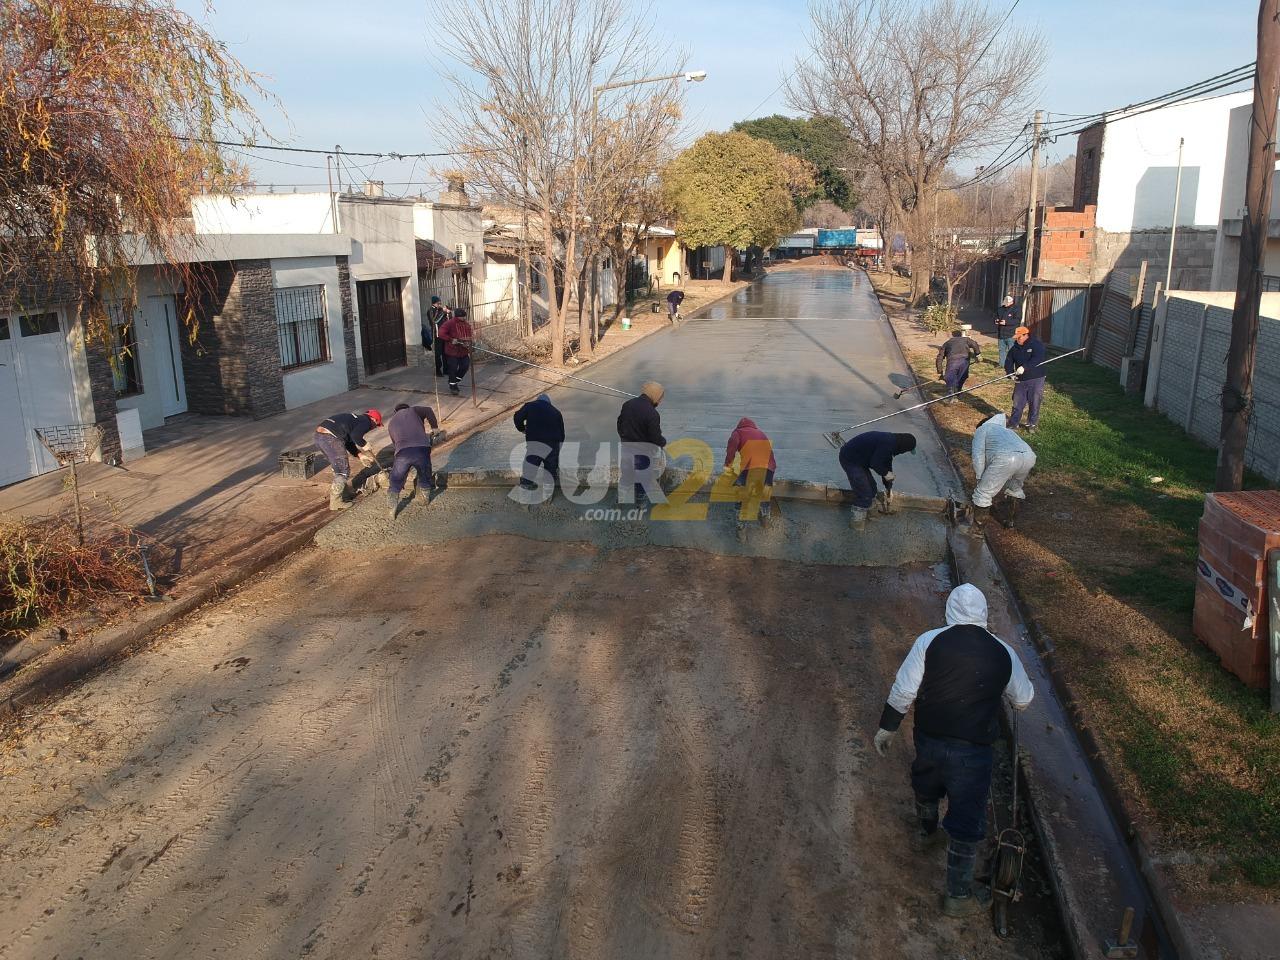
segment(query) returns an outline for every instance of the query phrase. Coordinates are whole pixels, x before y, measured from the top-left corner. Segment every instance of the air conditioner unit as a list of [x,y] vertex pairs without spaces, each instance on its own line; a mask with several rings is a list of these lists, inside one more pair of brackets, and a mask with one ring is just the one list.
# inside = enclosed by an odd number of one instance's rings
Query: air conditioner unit
[[455,260],[458,265],[466,265],[470,263],[470,246],[465,243],[459,243],[455,245]]

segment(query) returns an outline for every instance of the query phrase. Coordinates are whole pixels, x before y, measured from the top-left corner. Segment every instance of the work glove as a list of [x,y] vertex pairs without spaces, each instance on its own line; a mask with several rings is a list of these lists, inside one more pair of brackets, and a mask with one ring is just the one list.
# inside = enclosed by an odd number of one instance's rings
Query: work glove
[[437,444],[445,441],[448,436],[448,432],[446,428],[440,428],[432,432],[431,436],[433,444]]
[[882,728],[877,730],[874,736],[873,742],[876,752],[881,756],[887,755],[889,749],[896,735],[896,731],[889,731]]
[[894,482],[895,476],[893,472],[889,471],[883,475],[884,480],[887,484],[891,484]]
[[1025,372],[1025,367],[1021,366],[1018,366],[1015,371],[1015,375],[1023,375]]

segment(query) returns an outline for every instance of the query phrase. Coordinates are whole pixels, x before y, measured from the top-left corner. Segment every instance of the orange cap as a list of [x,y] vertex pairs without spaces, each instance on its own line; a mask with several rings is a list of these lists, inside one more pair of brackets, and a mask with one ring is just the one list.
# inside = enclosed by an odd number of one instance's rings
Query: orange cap
[[1029,327],[1025,326],[1018,326],[1015,330],[1015,336],[1021,334],[1030,334],[1031,332]]

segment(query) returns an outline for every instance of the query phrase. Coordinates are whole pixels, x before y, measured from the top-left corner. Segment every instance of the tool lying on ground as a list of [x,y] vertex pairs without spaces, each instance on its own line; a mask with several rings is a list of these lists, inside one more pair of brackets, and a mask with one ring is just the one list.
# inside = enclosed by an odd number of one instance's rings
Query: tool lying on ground
[[[920,403],[858,424],[823,434],[828,443],[838,450],[843,445],[842,435],[885,420],[897,415],[920,409],[937,402],[954,398],[963,394],[969,393],[993,384],[1017,376],[1015,372],[985,381],[979,384]],[[1041,362],[1038,366],[1043,366],[1082,352],[1086,349],[1082,347]]]
[[1025,838],[1018,828],[1018,790],[1019,768],[1018,723],[1017,711],[1013,711],[1011,726],[1012,750],[1012,791],[1009,826],[999,832],[992,870],[991,885],[993,904],[993,923],[996,934],[1003,939],[1009,935],[1008,920],[1008,906],[1021,898],[1020,882],[1026,847]]

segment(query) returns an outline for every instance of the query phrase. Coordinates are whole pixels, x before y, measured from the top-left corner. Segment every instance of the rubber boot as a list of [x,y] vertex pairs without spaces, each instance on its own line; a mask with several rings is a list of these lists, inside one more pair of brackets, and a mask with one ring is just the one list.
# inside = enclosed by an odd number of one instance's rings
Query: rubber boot
[[976,889],[973,882],[979,844],[961,841],[951,838],[947,853],[947,872],[946,889],[942,903],[942,912],[946,917],[961,918],[972,916],[982,911],[991,900],[988,888]]
[[336,477],[331,481],[329,497],[329,509],[332,511],[339,511],[345,509],[351,505],[347,497],[347,482],[346,478]]
[[850,528],[859,531],[863,530],[869,515],[868,509],[855,506],[851,508],[849,520]]
[[400,494],[388,490],[387,495],[389,518],[392,520],[396,519],[397,514],[400,502]]
[[923,801],[915,799],[915,812],[919,827],[912,836],[912,848],[917,852],[926,853],[944,846],[946,834],[938,828],[939,814],[937,801]]
[[420,487],[416,488],[415,499],[417,503],[424,507],[429,506],[431,502],[432,491],[432,487]]
[[1014,529],[1016,517],[1021,500],[1012,497],[1005,497],[1005,515],[1001,522],[1006,529]]
[[970,533],[975,536],[982,536],[984,532],[984,527],[991,515],[991,510],[990,506],[984,507],[974,506],[970,524]]

